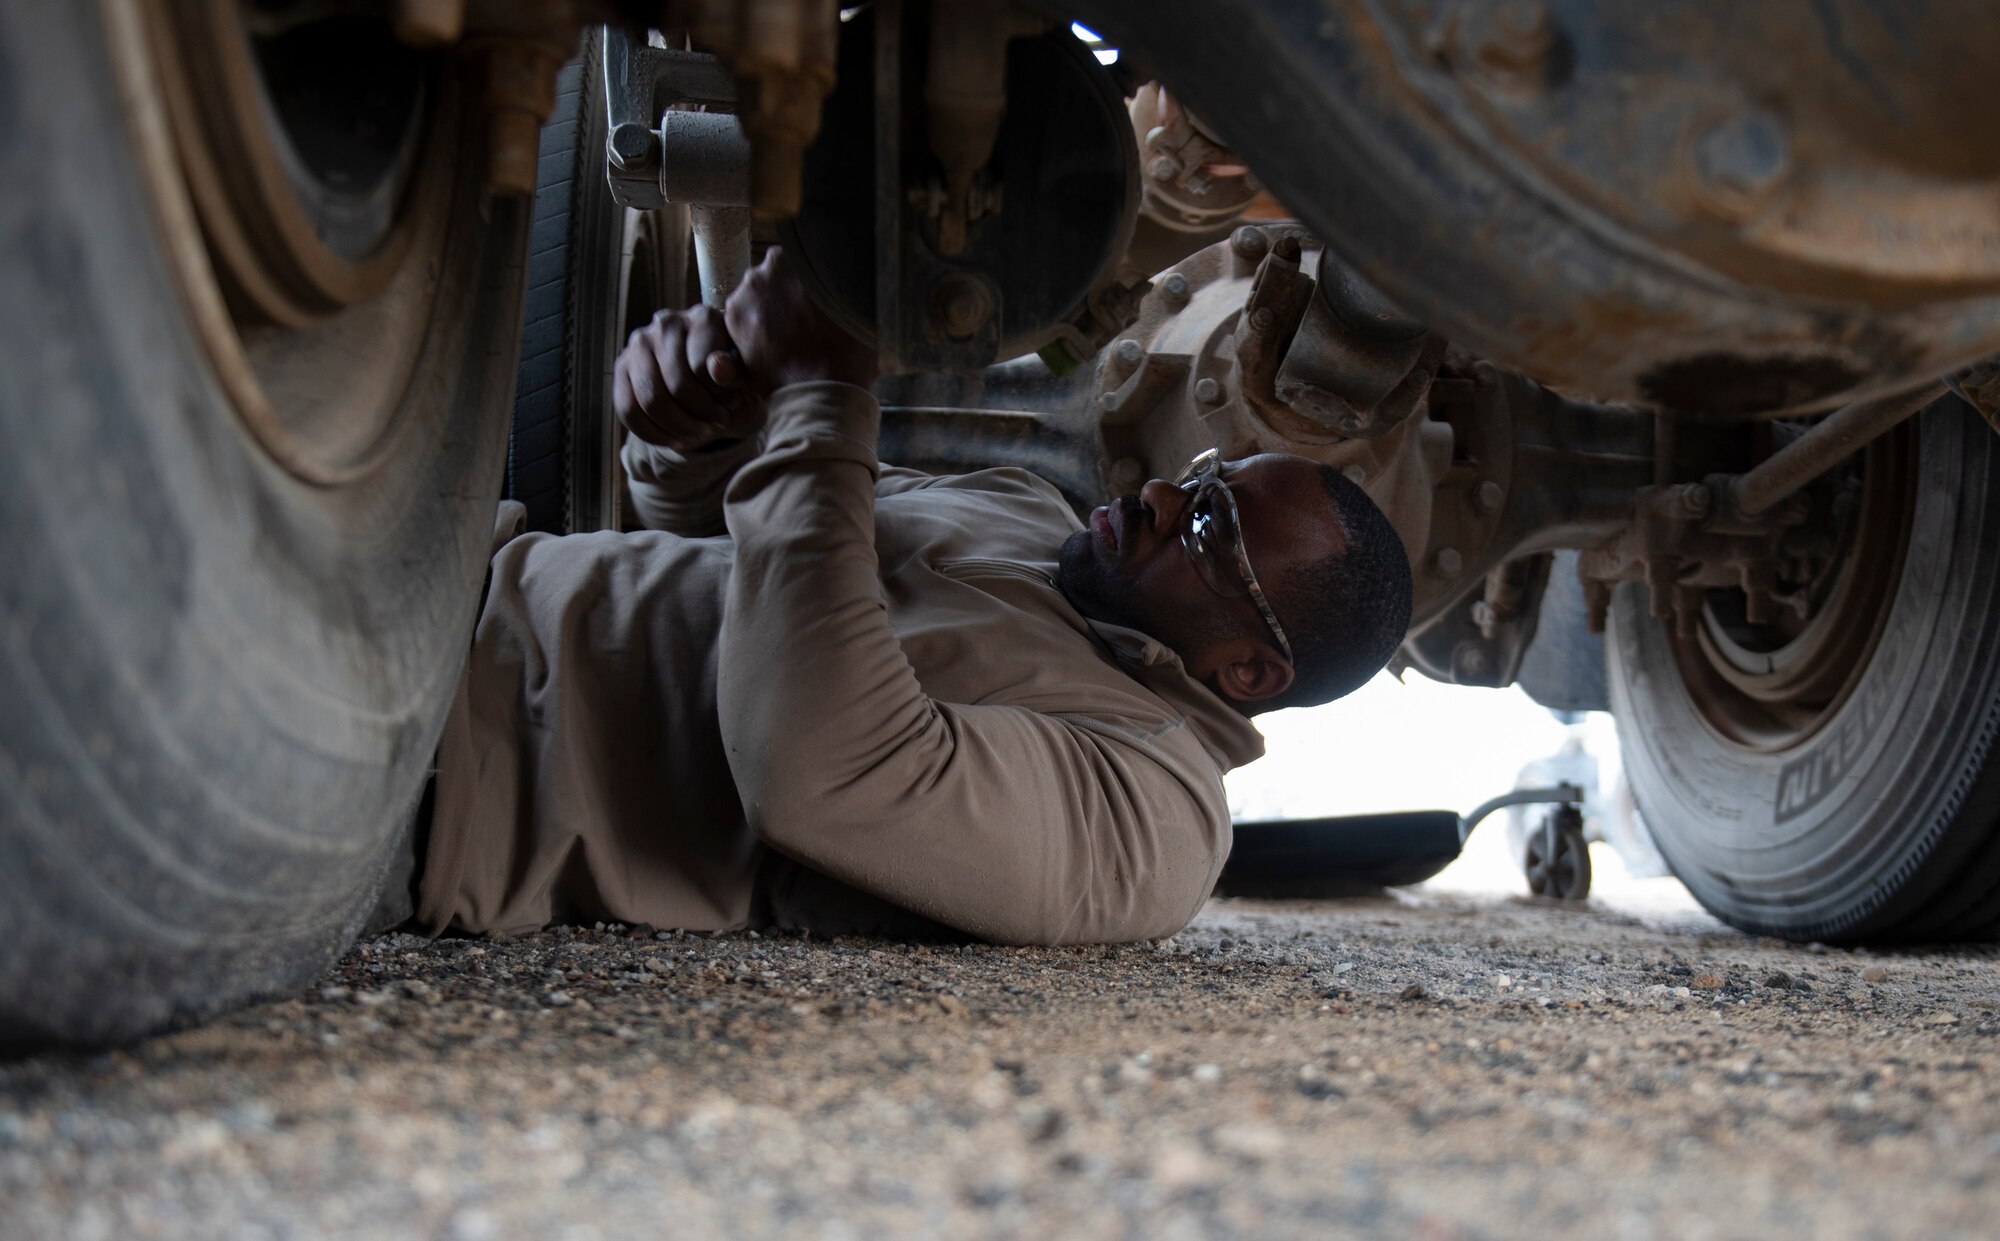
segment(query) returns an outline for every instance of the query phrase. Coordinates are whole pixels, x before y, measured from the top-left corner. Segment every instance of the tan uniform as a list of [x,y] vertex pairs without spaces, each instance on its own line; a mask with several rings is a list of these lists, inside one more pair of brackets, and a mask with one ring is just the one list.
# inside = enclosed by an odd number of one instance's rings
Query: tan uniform
[[775,394],[762,446],[688,461],[639,444],[627,456],[637,504],[649,522],[712,530],[719,499],[727,538],[652,532],[514,538],[493,557],[490,589],[441,749],[436,806],[417,915],[430,928],[519,934],[559,917],[604,918],[697,930],[775,923],[829,931],[908,929],[916,916],[998,942],[1120,941],[1170,934],[1186,924],[1209,893],[1231,842],[1222,773],[1262,753],[1257,731],[1147,636],[1082,618],[1054,586],[1055,553],[1079,523],[1052,486],[1018,469],[939,478],[879,467],[874,449],[879,411],[865,390],[817,382]]

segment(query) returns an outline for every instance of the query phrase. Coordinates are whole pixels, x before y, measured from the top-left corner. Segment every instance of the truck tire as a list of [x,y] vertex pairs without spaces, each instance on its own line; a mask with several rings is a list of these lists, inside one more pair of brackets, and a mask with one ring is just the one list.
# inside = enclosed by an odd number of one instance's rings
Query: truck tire
[[673,206],[649,213],[630,212],[612,199],[605,168],[607,118],[602,87],[602,28],[589,30],[577,58],[562,69],[554,109],[542,129],[513,421],[508,454],[507,494],[527,507],[527,529],[561,534],[624,527],[616,452],[619,429],[611,406],[612,368],[628,333],[663,305],[683,306],[687,263],[685,208]]
[[[0,1044],[111,1044],[188,1022],[310,982],[352,941],[430,763],[471,630],[503,465],[527,207],[483,192],[481,125],[454,61],[407,52],[357,18],[251,46],[233,4],[0,3],[0,334],[0,839]],[[361,94],[277,98],[261,112],[230,91],[288,92],[300,73],[260,78],[258,64],[332,64]],[[317,145],[293,108],[325,106],[309,119],[385,135],[379,151]],[[332,169],[352,155],[382,180],[357,183]]]
[[1989,939],[2000,926],[2000,770],[1993,752],[2000,705],[2000,440],[1966,405],[1950,396],[1868,450],[1847,483],[1855,500],[1840,563],[1812,620],[1787,642],[1759,645],[1728,609],[1727,592],[1713,592],[1694,639],[1682,639],[1650,616],[1643,587],[1621,586],[1613,600],[1608,646],[1611,696],[1632,789],[1660,851],[1697,898],[1717,916],[1745,930],[1808,942]]

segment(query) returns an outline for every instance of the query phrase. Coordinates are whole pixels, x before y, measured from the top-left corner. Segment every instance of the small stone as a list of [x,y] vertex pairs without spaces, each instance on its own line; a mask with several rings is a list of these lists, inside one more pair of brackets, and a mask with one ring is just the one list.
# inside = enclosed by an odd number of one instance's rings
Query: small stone
[[1421,982],[1408,984],[1399,994],[1400,999],[1406,1001],[1420,1000],[1427,994],[1424,986]]
[[1676,998],[1685,999],[1691,997],[1692,993],[1691,989],[1686,986],[1677,986],[1671,989],[1671,994]]
[[1276,1128],[1252,1122],[1222,1124],[1213,1133],[1210,1140],[1215,1151],[1252,1161],[1259,1161],[1277,1156],[1285,1149],[1285,1138]]
[[1711,971],[1704,971],[1694,975],[1691,980],[1691,987],[1708,990],[1714,990],[1722,988],[1724,984],[1724,978],[1718,973]]
[[1814,941],[1805,945],[1805,952],[1816,955],[1824,955],[1833,951],[1830,946],[1822,942]]
[[1203,1084],[1212,1084],[1218,1082],[1221,1077],[1221,1071],[1218,1065],[1211,1063],[1204,1063],[1195,1065],[1190,1075],[1195,1082]]
[[960,1015],[965,1011],[963,1003],[955,996],[948,994],[939,994],[936,998],[937,1005],[948,1015]]
[[1782,971],[1772,971],[1763,980],[1763,985],[1768,988],[1785,989],[1791,988],[1794,981],[1790,975]]
[[1883,967],[1878,965],[1865,968],[1860,975],[1864,981],[1873,982],[1881,982],[1887,979],[1888,971]]
[[572,1004],[572,998],[566,991],[558,990],[553,990],[544,995],[544,1002],[551,1007],[564,1007]]
[[1512,987],[1513,983],[1512,977],[1504,973],[1493,975],[1490,980],[1492,984],[1495,988],[1504,989]]
[[1931,1014],[1924,1019],[1924,1025],[1938,1026],[1956,1024],[1961,1020],[1957,1014],[1945,1011],[1940,1011]]
[[1349,961],[1337,963],[1333,972],[1337,975],[1346,973],[1356,968],[1356,963]]

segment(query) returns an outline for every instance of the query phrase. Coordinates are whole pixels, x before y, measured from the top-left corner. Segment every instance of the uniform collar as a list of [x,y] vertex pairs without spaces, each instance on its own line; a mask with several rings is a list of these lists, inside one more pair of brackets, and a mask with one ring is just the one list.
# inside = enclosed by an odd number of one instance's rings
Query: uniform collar
[[1223,698],[1188,673],[1178,653],[1142,631],[1085,617],[1086,624],[1127,672],[1181,713],[1189,722],[1204,746],[1226,769],[1242,766],[1263,756],[1265,740],[1252,723]]

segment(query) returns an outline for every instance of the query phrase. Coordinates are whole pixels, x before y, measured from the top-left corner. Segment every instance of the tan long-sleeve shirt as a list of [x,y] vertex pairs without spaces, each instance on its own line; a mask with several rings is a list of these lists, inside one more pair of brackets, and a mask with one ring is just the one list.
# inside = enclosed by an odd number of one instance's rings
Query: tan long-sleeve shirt
[[776,923],[826,930],[901,929],[923,919],[1003,943],[1119,941],[1169,934],[1187,923],[1211,889],[1231,841],[1221,775],[1262,752],[1257,731],[1147,636],[1082,618],[1054,586],[1056,549],[1079,524],[1053,487],[1018,469],[939,478],[880,468],[874,452],[878,407],[862,389],[824,382],[786,388],[772,398],[763,446],[691,461],[635,448],[634,496],[649,522],[710,529],[718,494],[727,536],[689,537],[664,531],[514,539],[494,555],[489,593],[441,748],[436,806],[418,913],[429,927],[516,934],[560,917],[608,918],[698,930]]

